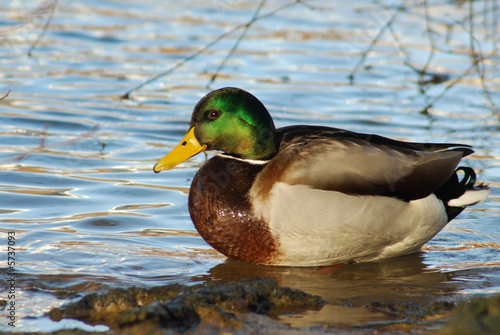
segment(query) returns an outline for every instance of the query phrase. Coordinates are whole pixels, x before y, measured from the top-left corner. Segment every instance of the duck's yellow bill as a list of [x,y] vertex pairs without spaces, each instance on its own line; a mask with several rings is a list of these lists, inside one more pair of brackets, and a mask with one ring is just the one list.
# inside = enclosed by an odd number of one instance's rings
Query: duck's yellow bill
[[196,138],[194,134],[194,127],[192,127],[187,133],[177,146],[169,153],[165,156],[155,165],[153,169],[155,173],[159,173],[160,171],[172,168],[193,156],[205,150],[207,145],[201,145]]

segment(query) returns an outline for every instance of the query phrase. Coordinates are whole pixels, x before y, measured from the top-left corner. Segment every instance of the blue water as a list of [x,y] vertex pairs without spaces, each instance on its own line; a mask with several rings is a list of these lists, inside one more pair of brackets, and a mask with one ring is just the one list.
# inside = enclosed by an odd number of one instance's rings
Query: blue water
[[[74,290],[82,294],[113,286],[152,286],[176,282],[186,284],[209,280],[231,279],[259,275],[273,278],[281,284],[324,296],[329,301],[350,300],[351,308],[328,303],[321,311],[283,317],[282,321],[297,326],[323,325],[347,327],[385,322],[398,322],[397,318],[363,308],[367,302],[402,300],[430,302],[444,297],[453,301],[500,292],[500,136],[499,115],[494,110],[500,105],[499,56],[489,56],[499,46],[500,28],[495,24],[486,2],[474,2],[477,13],[474,19],[475,49],[489,57],[479,64],[484,70],[483,84],[473,69],[435,102],[428,113],[419,113],[470,67],[470,35],[451,19],[468,19],[468,7],[442,1],[430,1],[427,21],[424,10],[411,3],[398,14],[390,2],[359,1],[339,4],[329,1],[311,1],[312,9],[298,3],[254,23],[211,87],[236,86],[252,92],[268,107],[278,127],[293,124],[324,125],[415,141],[456,142],[472,145],[476,152],[462,161],[477,170],[479,179],[491,185],[490,199],[465,211],[424,247],[421,254],[375,263],[350,265],[332,270],[257,267],[230,261],[209,247],[195,231],[186,206],[191,179],[206,158],[202,154],[165,173],[155,174],[151,170],[156,161],[176,145],[186,131],[194,104],[210,90],[206,86],[242,31],[238,30],[172,73],[135,92],[128,101],[120,99],[121,95],[186,58],[234,27],[250,21],[260,1],[95,1],[59,1],[47,30],[29,57],[27,52],[38,37],[51,10],[51,1],[7,1],[0,5],[0,95],[9,94],[0,104],[0,277],[7,279],[7,233],[16,232],[16,331],[49,331],[73,326],[92,329],[78,322],[53,323],[42,314],[71,300],[55,298],[55,291]],[[432,53],[429,72],[449,77],[445,82],[426,85],[423,94],[418,87],[419,76],[408,64],[422,69]],[[396,12],[391,31],[387,29],[354,75],[352,85],[348,77],[375,36]],[[269,0],[259,13],[263,15],[287,2]],[[1,310],[0,330],[11,330]],[[426,20],[432,28],[435,50],[431,49]],[[9,300],[3,290],[0,299]]]

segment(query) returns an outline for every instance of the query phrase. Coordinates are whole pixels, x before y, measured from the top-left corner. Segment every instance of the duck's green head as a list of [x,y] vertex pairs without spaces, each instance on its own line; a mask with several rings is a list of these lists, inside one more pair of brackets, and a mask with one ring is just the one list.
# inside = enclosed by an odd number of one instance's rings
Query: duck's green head
[[247,159],[268,159],[275,155],[277,151],[275,135],[275,126],[267,110],[259,100],[246,91],[236,88],[223,88],[212,92],[202,98],[194,108],[189,131],[174,150],[160,160],[154,168],[155,172],[171,168],[202,151],[207,150],[217,150],[236,157]]

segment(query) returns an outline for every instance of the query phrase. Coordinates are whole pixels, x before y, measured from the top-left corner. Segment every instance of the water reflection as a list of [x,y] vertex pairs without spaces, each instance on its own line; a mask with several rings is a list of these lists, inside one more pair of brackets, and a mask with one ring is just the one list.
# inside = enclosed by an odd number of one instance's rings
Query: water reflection
[[309,312],[302,315],[283,316],[279,319],[295,326],[308,326],[320,324],[340,325],[338,324],[364,325],[385,320],[402,320],[396,316],[391,317],[384,313],[366,308],[367,304],[374,302],[381,303],[399,303],[406,302],[426,304],[444,300],[454,301],[458,292],[470,287],[467,282],[454,280],[458,275],[450,272],[446,273],[431,269],[424,262],[424,253],[420,253],[377,262],[348,264],[337,267],[319,268],[303,268],[275,267],[246,264],[228,259],[223,263],[214,267],[209,271],[209,275],[199,277],[195,280],[230,280],[255,276],[261,276],[275,280],[281,285],[300,289],[312,294],[319,295],[325,299],[328,303],[321,311]]
[[[248,264],[228,259],[194,276],[189,276],[189,282],[194,283],[209,281],[226,281],[259,276],[273,279],[281,285],[296,288],[315,295],[319,295],[328,302],[320,311],[309,311],[296,315],[282,315],[279,320],[295,327],[304,327],[326,325],[336,327],[365,326],[403,322],[406,316],[390,314],[382,309],[367,308],[371,304],[420,304],[424,306],[433,303],[444,301],[454,302],[460,300],[465,292],[469,294],[485,284],[480,270],[462,270],[454,272],[444,272],[426,266],[425,253],[419,253],[411,255],[375,262],[348,264],[334,267],[310,268],[274,267]],[[106,264],[101,265],[113,270],[108,275],[59,273],[19,274],[19,286],[30,301],[44,301],[43,306],[23,303],[19,306],[26,313],[40,316],[51,308],[59,306],[72,299],[81,297],[87,293],[105,290],[110,287],[128,287],[131,283],[125,283],[115,271],[135,276],[139,279],[134,285],[146,286],[178,282],[181,274],[177,271],[167,275],[165,269],[159,270],[157,274],[151,273],[151,267],[155,267],[154,263],[147,262],[139,263],[133,261],[129,264],[119,262],[110,267]],[[81,263],[83,259],[78,253],[79,246],[72,246],[73,253],[64,252],[66,256],[76,259],[75,266],[86,266]],[[151,251],[152,261],[160,252],[163,257],[172,259],[176,255],[169,255],[159,250]],[[443,321],[438,319],[427,323],[424,327],[430,327]],[[41,326],[32,320],[27,322],[35,327]],[[95,266],[94,261],[89,258],[88,266]],[[60,266],[69,267],[68,262],[62,262]],[[203,262],[199,266],[206,267],[207,263]],[[144,257],[149,254],[145,249]],[[127,254],[119,251],[123,257]]]

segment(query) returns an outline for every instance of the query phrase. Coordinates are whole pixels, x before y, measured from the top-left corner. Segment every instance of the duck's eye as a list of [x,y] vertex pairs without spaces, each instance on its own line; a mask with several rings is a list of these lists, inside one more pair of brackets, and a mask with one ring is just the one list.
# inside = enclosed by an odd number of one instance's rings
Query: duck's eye
[[211,120],[215,120],[219,118],[221,114],[221,112],[216,110],[213,110],[208,113],[208,118]]

